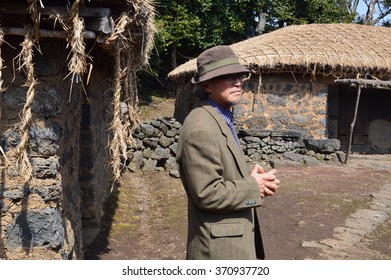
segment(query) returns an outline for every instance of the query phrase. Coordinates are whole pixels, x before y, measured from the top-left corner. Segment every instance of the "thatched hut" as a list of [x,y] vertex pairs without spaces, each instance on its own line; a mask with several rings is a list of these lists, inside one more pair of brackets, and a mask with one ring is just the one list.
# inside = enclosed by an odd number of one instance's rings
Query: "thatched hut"
[[[244,84],[244,95],[242,104],[234,109],[236,122],[241,129],[251,129],[288,131],[292,130],[299,131],[304,138],[321,139],[333,138],[341,140],[342,149],[348,145],[349,132],[354,116],[358,85],[362,89],[352,139],[352,151],[391,153],[391,91],[390,87],[391,71],[391,28],[350,24],[311,24],[305,25],[290,26],[231,45],[241,60],[252,72],[250,78]],[[194,106],[195,99],[192,94],[192,86],[189,82],[196,68],[196,59],[179,66],[168,75],[173,81],[176,91],[176,103],[175,116],[180,122]]]
[[136,122],[137,88],[137,72],[148,60],[154,34],[153,22],[154,12],[151,0],[94,0],[86,1],[20,0],[14,1],[0,0],[0,7],[0,158],[0,259],[83,259],[83,251],[99,232],[104,202],[121,176],[121,165],[129,158],[128,149],[132,144],[131,130]]

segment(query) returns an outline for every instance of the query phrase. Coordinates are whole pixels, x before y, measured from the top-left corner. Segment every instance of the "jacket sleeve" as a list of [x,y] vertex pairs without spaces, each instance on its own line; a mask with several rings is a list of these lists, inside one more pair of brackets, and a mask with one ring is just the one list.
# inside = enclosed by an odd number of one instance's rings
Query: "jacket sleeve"
[[217,139],[216,131],[201,129],[189,131],[183,140],[179,162],[180,167],[187,190],[197,207],[210,212],[225,212],[240,211],[252,207],[261,206],[261,201],[260,192],[255,178],[249,175],[243,179],[233,161],[223,163],[223,157],[222,153],[229,153],[227,146],[223,141]]

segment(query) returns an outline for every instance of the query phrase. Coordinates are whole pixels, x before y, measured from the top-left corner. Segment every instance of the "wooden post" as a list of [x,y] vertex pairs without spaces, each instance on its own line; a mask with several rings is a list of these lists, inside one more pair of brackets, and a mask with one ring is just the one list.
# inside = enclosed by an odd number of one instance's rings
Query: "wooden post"
[[350,127],[349,137],[348,148],[346,154],[345,160],[345,164],[347,164],[349,154],[351,149],[353,133],[354,128],[357,116],[358,109],[360,98],[361,91],[362,85],[359,85],[358,87],[355,108],[353,120]]

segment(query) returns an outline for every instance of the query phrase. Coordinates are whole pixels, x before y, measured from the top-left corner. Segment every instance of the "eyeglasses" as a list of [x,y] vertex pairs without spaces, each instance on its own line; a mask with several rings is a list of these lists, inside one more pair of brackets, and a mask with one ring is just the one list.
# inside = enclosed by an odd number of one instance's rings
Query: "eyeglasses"
[[248,75],[246,74],[241,73],[239,74],[230,74],[219,76],[217,78],[225,81],[230,83],[237,82],[239,80],[241,82],[247,78],[248,78]]

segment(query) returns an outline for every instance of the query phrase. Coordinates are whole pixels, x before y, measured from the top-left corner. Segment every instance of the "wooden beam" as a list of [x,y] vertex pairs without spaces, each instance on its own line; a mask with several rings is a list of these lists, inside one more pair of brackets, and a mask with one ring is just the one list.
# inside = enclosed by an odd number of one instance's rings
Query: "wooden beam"
[[[108,17],[112,16],[112,12],[110,8],[90,7],[80,7],[79,12],[79,17]],[[29,14],[28,10],[26,5],[6,4],[2,4],[0,8],[0,14],[8,14],[12,15],[23,14]],[[54,13],[58,13],[62,15],[69,15],[69,11],[67,7],[63,6],[47,6],[47,7],[39,9],[41,16],[48,16]]]
[[355,107],[354,116],[350,127],[349,136],[348,148],[346,154],[345,160],[345,164],[347,164],[349,154],[351,149],[353,134],[353,132],[356,121],[358,109],[360,99],[361,91],[361,86],[362,88],[361,84],[358,88],[357,93],[357,95]]
[[[45,38],[59,38],[63,39],[67,38],[67,34],[65,31],[53,30],[39,29],[39,33],[40,37]],[[25,36],[27,31],[23,28],[13,27],[1,27],[0,29],[7,35]],[[84,39],[96,39],[96,35],[95,32],[91,31],[86,31],[83,33]]]
[[391,81],[376,80],[362,79],[338,79],[333,82],[339,83],[350,84],[353,86],[361,86],[365,87],[369,86],[377,88],[386,89],[391,89]]

